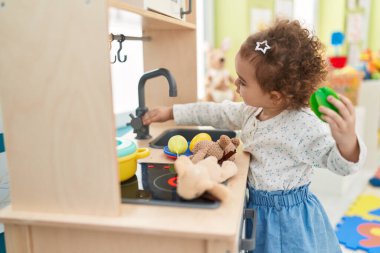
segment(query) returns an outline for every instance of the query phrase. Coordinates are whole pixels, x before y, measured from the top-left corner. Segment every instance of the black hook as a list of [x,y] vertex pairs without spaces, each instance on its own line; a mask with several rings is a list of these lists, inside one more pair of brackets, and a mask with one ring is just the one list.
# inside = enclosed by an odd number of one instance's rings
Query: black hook
[[[120,55],[120,53],[122,49],[122,44],[125,39],[125,36],[122,34],[119,35],[122,37],[118,40],[119,44],[119,48],[117,52],[117,57],[120,63],[121,62],[125,62],[127,60],[127,56],[125,54],[124,56],[124,60],[121,60]],[[116,62],[116,58],[115,56],[115,60]]]

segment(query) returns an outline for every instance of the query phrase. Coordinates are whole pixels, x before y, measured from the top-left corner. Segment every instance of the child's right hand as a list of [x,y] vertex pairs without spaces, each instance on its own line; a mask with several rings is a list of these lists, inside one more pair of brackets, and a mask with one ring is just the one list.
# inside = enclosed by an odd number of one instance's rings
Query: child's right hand
[[150,110],[146,113],[144,115],[142,119],[144,125],[148,125],[154,122],[164,122],[173,119],[173,108],[170,106],[166,107],[157,107]]

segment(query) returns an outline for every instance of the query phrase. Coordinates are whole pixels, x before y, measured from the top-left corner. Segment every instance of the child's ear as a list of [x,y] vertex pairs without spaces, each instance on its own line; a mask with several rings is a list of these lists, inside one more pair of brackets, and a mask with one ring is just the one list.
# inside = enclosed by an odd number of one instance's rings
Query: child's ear
[[281,104],[282,98],[283,100],[283,96],[280,92],[276,91],[271,91],[270,93],[270,97],[273,102],[273,104],[278,105],[280,102]]

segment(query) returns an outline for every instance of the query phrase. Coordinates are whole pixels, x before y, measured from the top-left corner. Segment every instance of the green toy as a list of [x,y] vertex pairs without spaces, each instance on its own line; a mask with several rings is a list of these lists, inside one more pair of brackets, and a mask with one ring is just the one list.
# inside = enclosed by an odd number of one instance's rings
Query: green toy
[[331,95],[337,99],[339,99],[339,98],[336,92],[332,89],[328,87],[321,87],[311,95],[310,100],[310,107],[313,112],[322,120],[324,120],[321,118],[322,114],[318,109],[320,106],[324,106],[335,111],[339,113],[338,109],[330,103],[327,101],[327,97]]

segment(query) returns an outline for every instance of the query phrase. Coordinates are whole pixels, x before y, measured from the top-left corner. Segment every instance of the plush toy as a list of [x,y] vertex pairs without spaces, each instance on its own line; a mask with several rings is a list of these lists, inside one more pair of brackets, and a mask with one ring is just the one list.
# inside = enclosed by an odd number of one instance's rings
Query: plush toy
[[224,161],[221,166],[219,165],[216,157],[212,156],[205,158],[207,159],[202,160],[195,164],[186,156],[181,156],[175,161],[174,166],[177,173],[177,194],[183,198],[190,200],[198,197],[207,192],[217,199],[223,201],[227,199],[229,195],[229,189],[221,183],[233,176],[237,173],[237,167],[233,161]]
[[235,101],[237,97],[236,92],[232,89],[234,80],[229,71],[225,69],[225,52],[230,48],[230,42],[227,38],[223,40],[221,48],[213,48],[209,47],[206,54],[207,66],[207,70],[205,83],[206,87],[206,94],[205,101],[221,102],[227,100]]
[[218,162],[221,164],[223,161],[228,160],[234,161],[235,157],[236,149],[240,143],[238,139],[234,138],[230,139],[227,135],[221,135],[218,141],[214,142],[213,141],[205,140],[199,142],[194,146],[193,150],[193,154],[191,158],[194,164],[205,158],[209,156],[213,156],[217,158]]

